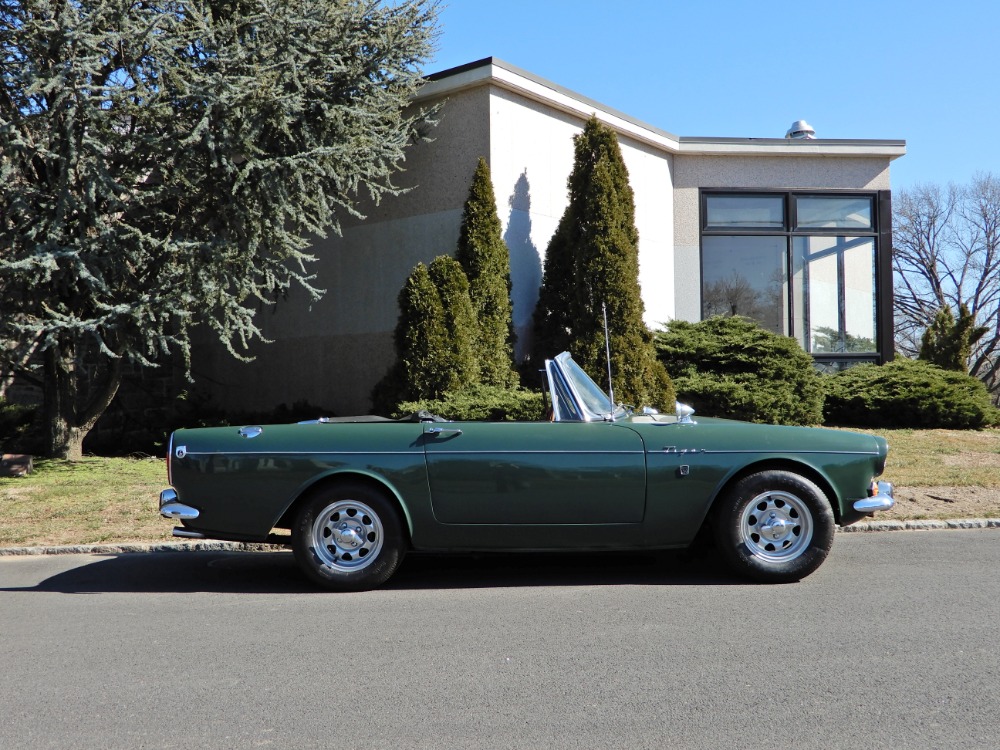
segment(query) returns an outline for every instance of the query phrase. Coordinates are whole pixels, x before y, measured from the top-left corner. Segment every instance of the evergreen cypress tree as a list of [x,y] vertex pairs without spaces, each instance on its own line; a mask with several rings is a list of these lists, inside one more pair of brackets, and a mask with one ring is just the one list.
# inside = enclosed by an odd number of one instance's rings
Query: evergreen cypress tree
[[989,328],[975,325],[975,319],[964,302],[959,309],[959,317],[957,322],[949,306],[945,306],[940,309],[931,324],[924,333],[918,359],[928,361],[944,369],[957,371],[968,374],[969,360],[973,345],[988,332]]
[[513,368],[513,349],[514,337],[511,299],[510,262],[509,251],[503,240],[489,168],[484,158],[480,157],[464,208],[456,258],[468,278],[469,294],[479,327],[476,350],[481,372],[480,377],[484,384],[511,388],[517,384],[517,375]]
[[533,336],[531,362],[540,365],[547,358],[569,349],[574,320],[575,301],[574,270],[574,252],[571,223],[573,219],[567,210],[561,219],[548,245],[543,267],[543,276],[538,299],[533,315]]
[[[598,379],[607,370],[602,305],[607,307],[615,398],[624,402],[672,409],[676,394],[665,369],[657,359],[651,335],[642,319],[644,310],[638,278],[638,234],[635,224],[634,198],[615,133],[592,116],[581,134],[575,137],[575,164],[568,181],[569,202],[548,250],[535,320],[536,358],[555,355],[563,341],[581,366]],[[543,351],[538,346],[556,344],[555,350]]]
[[449,377],[441,382],[440,390],[423,392],[420,398],[436,398],[444,393],[461,389],[480,381],[480,368],[478,363],[476,342],[479,335],[479,330],[469,292],[469,283],[460,264],[449,256],[439,256],[430,264],[428,275],[436,290],[442,306],[444,326],[447,337],[444,348],[439,358],[439,366],[448,371]]

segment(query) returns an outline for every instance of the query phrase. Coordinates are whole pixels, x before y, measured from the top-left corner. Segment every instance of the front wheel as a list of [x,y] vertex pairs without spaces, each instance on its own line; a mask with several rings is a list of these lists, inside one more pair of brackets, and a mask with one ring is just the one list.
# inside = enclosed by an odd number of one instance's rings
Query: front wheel
[[294,556],[300,567],[311,580],[327,589],[341,591],[356,591],[374,588],[382,584],[394,573],[402,558],[404,549],[402,529],[395,507],[380,491],[362,483],[349,483],[320,490],[312,494],[303,504],[296,515],[292,531]]
[[815,571],[826,558],[832,546],[836,522],[831,507],[824,493],[809,479],[788,471],[770,470],[750,475],[737,482],[716,505],[713,518],[716,542],[729,565],[738,574],[761,582],[776,583],[796,581]]

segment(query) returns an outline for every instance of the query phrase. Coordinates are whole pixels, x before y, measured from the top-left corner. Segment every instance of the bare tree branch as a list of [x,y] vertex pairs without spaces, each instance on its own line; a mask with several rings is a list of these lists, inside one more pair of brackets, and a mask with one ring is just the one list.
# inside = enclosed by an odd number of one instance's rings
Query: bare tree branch
[[979,173],[965,186],[920,185],[900,192],[894,199],[894,249],[896,345],[900,352],[913,356],[919,351],[920,338],[940,309],[948,306],[955,313],[964,304],[974,316],[977,325],[987,327],[988,333],[974,346],[969,362],[969,373],[983,381],[996,400],[1000,399],[1000,178],[988,173]]

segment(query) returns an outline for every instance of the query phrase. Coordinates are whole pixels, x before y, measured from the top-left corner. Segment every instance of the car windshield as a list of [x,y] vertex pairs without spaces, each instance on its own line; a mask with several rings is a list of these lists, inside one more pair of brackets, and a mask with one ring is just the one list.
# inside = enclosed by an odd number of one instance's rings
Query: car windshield
[[579,398],[584,409],[592,415],[607,419],[615,416],[615,411],[608,396],[574,360],[566,353],[556,358],[566,379]]

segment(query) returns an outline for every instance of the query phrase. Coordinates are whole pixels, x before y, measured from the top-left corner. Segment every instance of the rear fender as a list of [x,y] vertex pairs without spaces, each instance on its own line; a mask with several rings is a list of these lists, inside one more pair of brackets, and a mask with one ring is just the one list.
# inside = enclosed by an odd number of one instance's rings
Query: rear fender
[[346,481],[362,481],[385,492],[394,503],[399,511],[407,531],[408,538],[412,539],[413,521],[409,508],[396,488],[383,476],[375,472],[352,468],[334,470],[314,477],[300,489],[296,496],[274,524],[274,528],[291,528],[294,517],[300,505],[314,493]]

